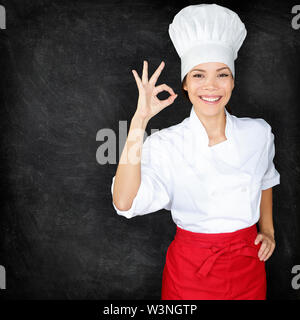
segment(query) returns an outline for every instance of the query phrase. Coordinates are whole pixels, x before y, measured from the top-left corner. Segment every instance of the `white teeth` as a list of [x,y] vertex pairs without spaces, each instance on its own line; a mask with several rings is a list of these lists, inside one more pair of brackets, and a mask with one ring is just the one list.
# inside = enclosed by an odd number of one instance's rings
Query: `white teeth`
[[205,98],[201,96],[200,98],[206,101],[210,101],[211,102],[219,100],[221,97],[215,98]]

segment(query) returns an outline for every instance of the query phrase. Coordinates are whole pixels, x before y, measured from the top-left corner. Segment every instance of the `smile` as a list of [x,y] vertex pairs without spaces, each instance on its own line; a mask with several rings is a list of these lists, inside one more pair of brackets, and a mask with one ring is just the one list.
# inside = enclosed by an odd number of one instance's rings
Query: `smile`
[[223,97],[221,96],[199,96],[201,100],[207,103],[213,104],[219,102],[219,100]]

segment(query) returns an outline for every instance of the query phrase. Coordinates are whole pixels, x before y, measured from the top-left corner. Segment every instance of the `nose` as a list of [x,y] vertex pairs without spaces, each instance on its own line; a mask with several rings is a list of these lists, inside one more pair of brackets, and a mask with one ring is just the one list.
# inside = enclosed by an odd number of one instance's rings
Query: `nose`
[[203,84],[202,83],[202,88],[205,89],[211,90],[216,89],[217,89],[217,85],[215,77],[206,77],[206,78]]

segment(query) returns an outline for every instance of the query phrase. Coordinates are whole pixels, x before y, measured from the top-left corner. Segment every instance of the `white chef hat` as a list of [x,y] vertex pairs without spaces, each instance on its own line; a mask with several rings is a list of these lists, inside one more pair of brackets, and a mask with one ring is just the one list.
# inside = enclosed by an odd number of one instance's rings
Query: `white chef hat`
[[196,5],[191,5],[184,8],[176,14],[172,22],[169,26],[169,34],[175,48],[181,60],[181,82],[187,73],[194,67],[199,64],[209,62],[220,62],[226,64],[230,69],[234,77],[234,61],[247,33],[245,26],[242,22],[237,14],[231,10],[222,6],[215,4],[200,4]]

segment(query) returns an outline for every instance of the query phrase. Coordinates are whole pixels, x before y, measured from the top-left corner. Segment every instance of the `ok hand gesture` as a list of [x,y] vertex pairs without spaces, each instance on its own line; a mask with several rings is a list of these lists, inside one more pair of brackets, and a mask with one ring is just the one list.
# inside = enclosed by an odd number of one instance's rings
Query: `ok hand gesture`
[[[139,95],[136,113],[140,117],[144,119],[149,120],[163,109],[173,103],[175,99],[178,95],[174,93],[173,89],[166,84],[162,84],[158,86],[155,86],[159,76],[165,65],[163,60],[152,76],[148,81],[148,65],[147,61],[144,61],[143,71],[141,80],[136,71],[137,70],[132,70],[134,76],[138,87]],[[166,91],[170,93],[170,97],[164,100],[157,99],[157,94],[163,91]]]

